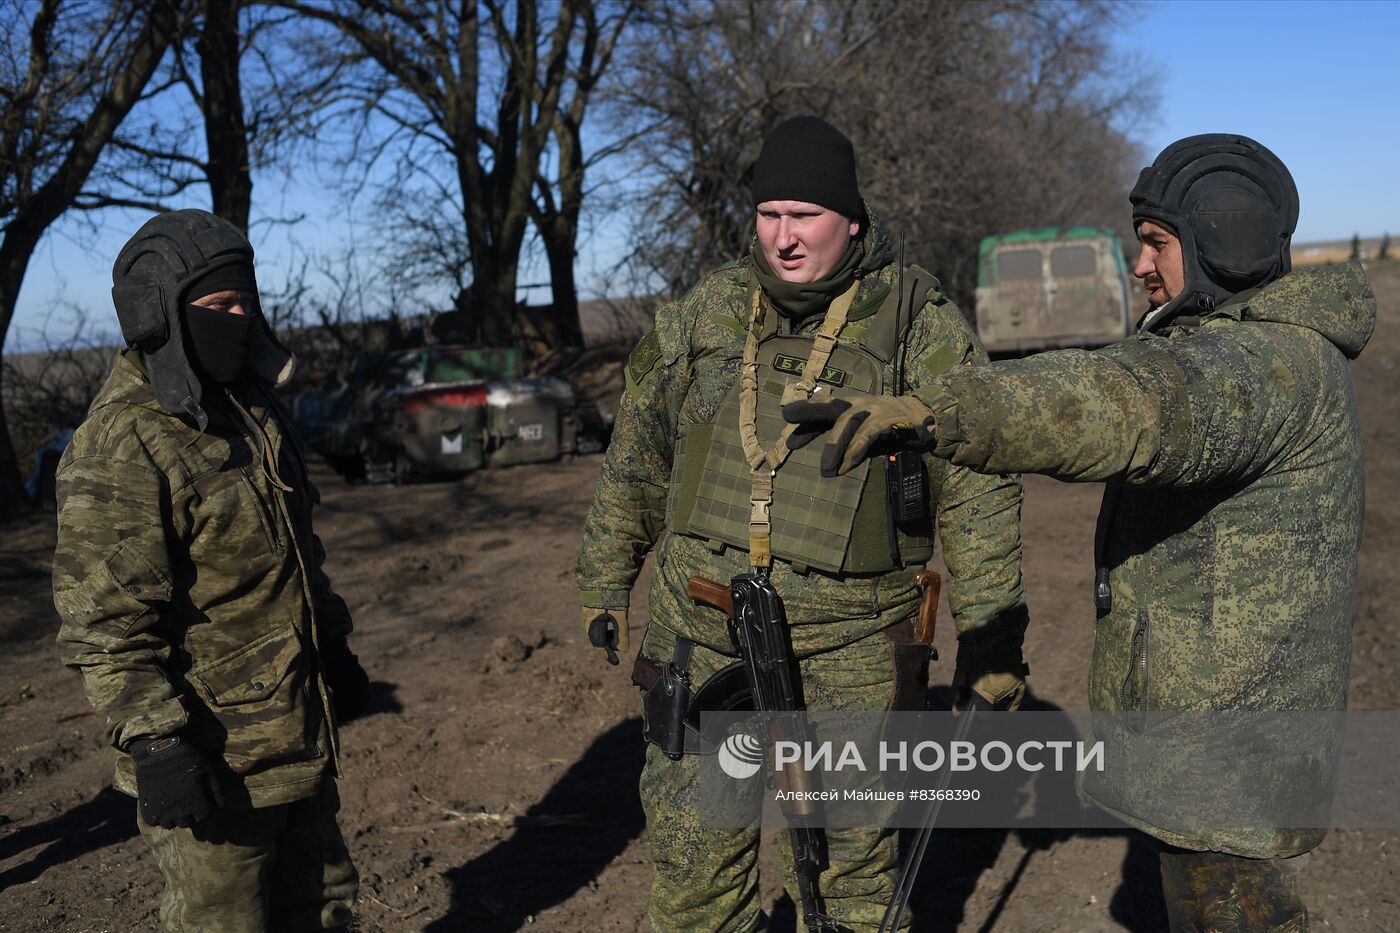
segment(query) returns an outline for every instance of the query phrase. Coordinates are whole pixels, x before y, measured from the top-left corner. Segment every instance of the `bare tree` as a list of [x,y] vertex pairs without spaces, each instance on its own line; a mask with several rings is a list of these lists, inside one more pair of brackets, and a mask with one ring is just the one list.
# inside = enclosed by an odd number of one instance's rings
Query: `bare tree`
[[[111,177],[95,170],[128,113],[142,96],[168,48],[181,29],[180,0],[134,0],[120,4],[4,1],[2,19],[15,27],[7,31],[0,59],[0,217],[4,226],[0,244],[0,351],[12,322],[16,301],[33,253],[44,232],[69,209],[148,203],[121,184],[104,185]],[[24,504],[13,442],[0,402],[0,519],[14,515]]]
[[104,334],[94,331],[86,314],[71,304],[61,303],[49,311],[29,336],[32,350],[28,353],[7,355],[0,366],[0,380],[3,384],[8,422],[22,472],[34,463],[35,453],[48,441],[76,427],[82,420],[110,370],[114,351]]
[[[299,361],[291,391],[331,385],[350,371],[362,353],[394,349],[404,344],[409,327],[392,310],[387,318],[371,318],[366,312],[370,299],[365,293],[372,290],[364,280],[352,246],[333,256],[302,257],[281,289],[264,289],[261,300],[269,321]],[[309,284],[313,274],[323,284],[318,288]]]
[[211,191],[213,212],[246,232],[251,211],[253,187],[247,125],[245,120],[240,69],[242,58],[239,23],[241,0],[203,0],[197,45],[201,79],[199,88],[187,83],[203,115],[207,153],[205,171]]
[[[202,118],[207,156],[200,168],[211,190],[213,212],[247,231],[251,213],[254,169],[269,169],[281,163],[289,166],[302,144],[316,136],[326,109],[336,100],[341,62],[335,59],[310,60],[303,52],[307,44],[314,41],[314,28],[296,14],[259,0],[200,0],[195,25],[173,59],[181,79]],[[191,44],[198,59],[198,80],[188,62]]]
[[645,7],[610,83],[608,95],[619,124],[642,134],[630,153],[639,177],[647,182],[633,206],[636,262],[662,279],[664,289],[675,294],[708,269],[744,253],[752,233],[752,206],[748,199],[746,174],[764,133],[788,114],[824,109],[839,85],[859,73],[864,51],[887,24],[892,10],[884,5],[796,0],[725,0],[680,4],[658,0]]
[[[334,27],[349,43],[340,52],[362,67],[352,89],[359,129],[357,155],[364,165],[392,161],[390,190],[411,247],[405,260],[411,268],[434,271],[458,285],[457,307],[477,318],[484,340],[510,340],[522,252],[531,220],[535,220],[558,281],[555,285],[560,334],[577,339],[577,301],[558,301],[561,292],[572,292],[572,263],[585,166],[579,133],[591,94],[626,21],[630,4],[608,4],[604,13],[595,0],[514,0],[460,0],[456,3],[415,4],[391,0],[360,0],[325,3],[278,0],[284,7]],[[547,179],[543,163],[552,150],[558,157],[558,178]]]
[[[338,72],[335,62],[309,64],[301,52],[308,38],[307,25],[296,15],[255,0],[181,0],[189,4],[177,41],[143,99],[159,98],[159,107],[138,106],[112,144],[117,154],[107,173],[139,187],[154,206],[193,186],[208,185],[212,211],[246,232],[250,226],[254,170],[288,164],[302,143],[316,135],[318,117],[334,97]],[[203,154],[190,141],[201,135],[205,144]]]
[[580,30],[577,61],[571,68],[572,76],[560,98],[551,129],[555,177],[551,180],[542,167],[537,173],[532,219],[547,255],[555,321],[560,331],[546,337],[549,344],[583,346],[574,266],[588,168],[624,148],[629,140],[626,133],[615,136],[610,143],[591,154],[586,154],[582,136],[583,123],[596,88],[609,65],[618,40],[637,7],[632,0],[619,5],[610,17],[601,13],[595,0],[582,0],[578,3]]
[[746,176],[764,134],[782,119],[805,112],[822,115],[850,135],[856,146],[863,192],[894,231],[908,233],[910,259],[930,267],[966,308],[975,282],[977,240],[986,235],[1024,227],[1089,223],[1120,228],[1137,152],[1123,131],[1151,102],[1111,60],[1108,40],[1120,8],[1108,2],[1025,4],[1002,0],[935,0],[917,5],[888,0],[708,0],[684,5],[652,4],[621,55],[608,96],[634,126],[654,126],[635,151],[641,186],[633,258],[671,293],[691,285],[702,271],[745,253],[752,235],[752,208]]

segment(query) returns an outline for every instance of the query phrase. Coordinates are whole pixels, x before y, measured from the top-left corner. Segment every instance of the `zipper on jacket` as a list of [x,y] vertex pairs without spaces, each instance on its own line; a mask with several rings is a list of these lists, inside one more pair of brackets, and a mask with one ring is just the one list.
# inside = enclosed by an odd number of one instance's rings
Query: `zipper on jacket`
[[256,507],[259,519],[269,543],[273,550],[279,552],[283,550],[284,546],[277,528],[277,518],[271,506],[258,490],[257,485],[249,469],[245,467],[239,467],[243,482]]
[[1130,642],[1130,663],[1120,688],[1120,709],[1131,714],[1128,719],[1129,730],[1135,732],[1141,729],[1147,707],[1148,673],[1148,616],[1145,609],[1140,609]]

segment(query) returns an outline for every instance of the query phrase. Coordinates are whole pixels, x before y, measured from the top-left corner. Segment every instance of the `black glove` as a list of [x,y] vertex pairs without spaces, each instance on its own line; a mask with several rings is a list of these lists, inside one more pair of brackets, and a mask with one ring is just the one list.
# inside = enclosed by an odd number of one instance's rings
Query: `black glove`
[[334,711],[338,722],[348,722],[364,714],[368,706],[370,682],[368,676],[349,647],[346,637],[333,637],[323,646],[322,655],[327,685],[331,692]]
[[628,610],[616,609],[609,610],[597,608],[583,607],[581,612],[582,628],[592,646],[604,652],[609,663],[615,666],[619,664],[618,653],[627,653],[629,645]]
[[139,810],[146,823],[166,829],[189,826],[210,816],[216,808],[224,806],[224,799],[208,758],[196,747],[185,742],[177,735],[154,739],[144,738],[135,740],[127,748],[135,763]]

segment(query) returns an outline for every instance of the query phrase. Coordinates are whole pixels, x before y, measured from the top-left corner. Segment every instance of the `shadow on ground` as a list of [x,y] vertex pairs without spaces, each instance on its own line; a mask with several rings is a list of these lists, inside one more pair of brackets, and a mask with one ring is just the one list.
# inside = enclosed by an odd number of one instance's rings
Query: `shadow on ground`
[[381,681],[371,681],[369,685],[369,697],[365,710],[359,718],[363,719],[374,715],[386,713],[391,714],[398,714],[403,712],[403,706],[396,696],[398,684]]
[[[913,929],[922,933],[953,933],[965,923],[968,904],[984,874],[990,873],[1006,844],[1013,836],[1024,850],[1007,880],[1002,883],[993,906],[977,931],[987,933],[998,929],[998,923],[1032,861],[1078,835],[1127,835],[1130,844],[1109,909],[1113,918],[1133,933],[1157,933],[1165,930],[1165,909],[1161,895],[1155,850],[1143,834],[1126,830],[1026,829],[963,829],[935,830],[930,839],[911,901],[916,919]],[[1089,898],[1089,891],[1064,890],[1061,904],[1047,905],[1047,915],[1054,916],[1060,908],[1076,905],[1075,897]],[[1060,707],[1029,694],[1022,709],[1042,713],[1063,711]],[[932,691],[930,708],[949,708],[951,698],[947,687]],[[914,832],[906,830],[902,839],[906,851]],[[1019,799],[1009,807],[1019,808]]]
[[626,720],[602,734],[525,815],[513,835],[480,856],[444,874],[452,887],[452,902],[447,914],[426,928],[429,933],[469,930],[491,933],[521,929],[535,915],[566,900],[593,881],[643,831],[644,819],[636,791],[645,753],[640,717]]
[[48,869],[77,859],[107,846],[122,842],[137,834],[136,807],[134,799],[108,786],[90,800],[46,821],[19,830],[0,839],[0,862],[36,849],[28,860],[0,873],[0,891],[38,879]]

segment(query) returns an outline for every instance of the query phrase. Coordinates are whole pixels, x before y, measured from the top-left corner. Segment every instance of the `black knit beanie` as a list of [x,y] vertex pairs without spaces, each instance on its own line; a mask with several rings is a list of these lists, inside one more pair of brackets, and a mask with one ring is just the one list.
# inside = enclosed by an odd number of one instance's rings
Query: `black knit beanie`
[[777,126],[767,135],[753,170],[752,191],[755,205],[768,201],[791,200],[818,204],[855,220],[863,218],[863,202],[858,188],[853,145],[847,137],[824,120],[814,116],[800,116],[788,120]]
[[251,262],[235,262],[217,266],[196,277],[187,287],[184,298],[185,302],[191,302],[217,292],[226,291],[237,291],[256,296],[258,292]]

